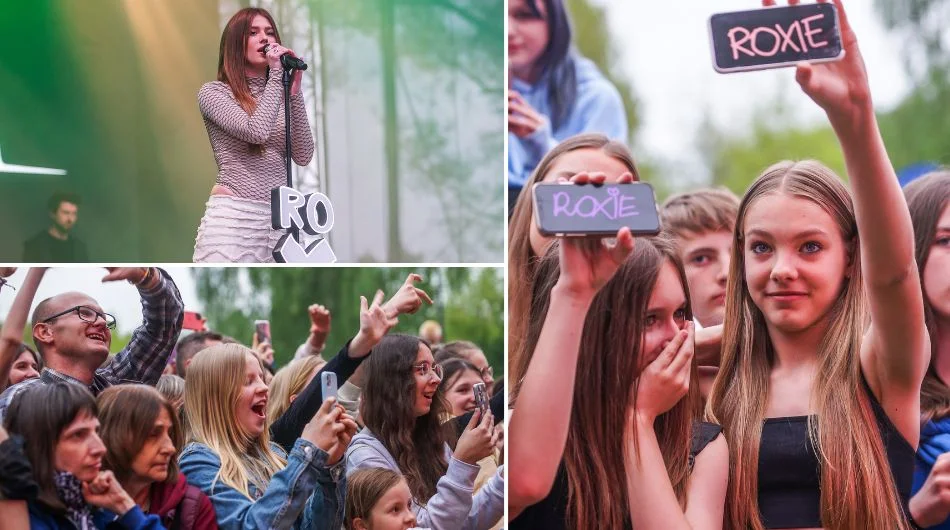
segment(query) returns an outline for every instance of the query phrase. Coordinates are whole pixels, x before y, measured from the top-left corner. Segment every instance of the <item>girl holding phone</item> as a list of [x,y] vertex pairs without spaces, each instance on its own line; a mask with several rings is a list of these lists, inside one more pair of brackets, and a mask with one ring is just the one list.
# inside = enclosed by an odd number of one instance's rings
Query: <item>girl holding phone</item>
[[728,439],[732,464],[727,501],[727,524],[734,528],[821,528],[832,530],[863,528],[910,528],[902,509],[909,497],[915,447],[919,439],[921,383],[930,357],[930,344],[925,325],[920,280],[914,269],[913,224],[879,132],[861,53],[841,1],[835,0],[846,56],[838,62],[797,66],[796,78],[803,91],[825,111],[844,152],[852,193],[831,170],[814,161],[775,163],[753,182],[739,205],[729,272],[721,366],[707,405],[707,413],[721,424]]
[[728,473],[728,450],[717,426],[698,422],[701,408],[693,350],[693,332],[685,273],[670,241],[660,238],[634,240],[626,227],[617,234],[615,245],[607,246],[599,240],[562,239],[540,262],[534,288],[530,326],[517,361],[524,378],[515,384],[509,439],[510,463],[509,508],[510,528],[582,529],[595,523],[605,528],[720,528]]

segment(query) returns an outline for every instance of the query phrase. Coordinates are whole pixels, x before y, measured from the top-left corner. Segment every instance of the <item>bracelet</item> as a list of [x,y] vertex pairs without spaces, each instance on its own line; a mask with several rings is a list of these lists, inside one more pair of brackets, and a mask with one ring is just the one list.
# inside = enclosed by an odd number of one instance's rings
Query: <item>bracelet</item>
[[142,287],[141,286],[148,282],[152,275],[152,269],[153,268],[150,267],[146,268],[146,272],[142,279],[137,282],[133,283],[138,287]]

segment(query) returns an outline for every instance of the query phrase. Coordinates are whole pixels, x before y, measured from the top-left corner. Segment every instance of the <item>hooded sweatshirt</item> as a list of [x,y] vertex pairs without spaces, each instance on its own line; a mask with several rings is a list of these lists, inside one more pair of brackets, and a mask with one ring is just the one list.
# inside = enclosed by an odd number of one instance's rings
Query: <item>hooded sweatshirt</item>
[[[921,430],[920,441],[916,456],[916,462],[912,490],[913,496],[921,489],[938,457],[942,454],[950,451],[950,417],[937,420],[933,420],[924,425]],[[950,518],[935,526],[926,527],[930,529],[950,530]]]

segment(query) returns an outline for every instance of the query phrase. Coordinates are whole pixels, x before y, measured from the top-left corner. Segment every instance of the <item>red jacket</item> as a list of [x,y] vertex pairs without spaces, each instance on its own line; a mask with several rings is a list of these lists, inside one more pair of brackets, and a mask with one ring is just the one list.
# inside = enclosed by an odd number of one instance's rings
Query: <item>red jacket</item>
[[154,483],[151,488],[151,503],[148,513],[158,515],[166,528],[178,530],[217,530],[216,514],[209,498],[196,487],[188,484],[184,474],[179,473],[177,482],[173,484],[167,483]]

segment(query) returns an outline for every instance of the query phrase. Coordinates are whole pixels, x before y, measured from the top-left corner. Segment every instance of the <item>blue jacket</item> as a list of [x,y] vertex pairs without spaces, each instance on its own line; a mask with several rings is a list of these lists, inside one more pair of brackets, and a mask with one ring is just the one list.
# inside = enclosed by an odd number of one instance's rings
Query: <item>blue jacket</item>
[[[438,481],[435,493],[423,507],[413,499],[413,509],[417,518],[417,525],[435,530],[484,530],[490,528],[503,517],[505,504],[504,495],[503,465],[478,492],[473,494],[475,480],[480,468],[455,459],[446,444],[445,451],[448,468],[446,474]],[[346,469],[348,475],[362,468],[385,468],[399,473],[400,469],[391,454],[367,427],[354,436],[346,452]]]
[[[145,515],[139,507],[135,506],[124,515],[118,518],[113,514],[104,510],[98,510],[93,512],[95,527],[100,530],[104,530],[109,523],[116,522],[123,528],[129,530],[164,530],[159,518],[154,515]],[[70,521],[64,517],[52,514],[36,503],[30,502],[28,506],[30,525],[31,530],[77,530],[76,526]]]
[[[916,494],[922,487],[938,457],[942,454],[950,451],[950,418],[929,422],[922,427],[919,446],[916,455],[916,463],[912,488],[912,495]],[[928,528],[942,530],[950,530],[950,518],[939,524]]]
[[520,138],[509,132],[508,185],[510,190],[520,190],[545,154],[563,140],[581,133],[601,133],[614,140],[626,143],[628,130],[623,102],[618,91],[601,73],[593,62],[580,56],[575,56],[577,90],[575,102],[571,112],[557,130],[552,131],[550,120],[552,109],[548,95],[549,79],[544,75],[533,85],[515,78],[511,79],[512,89],[517,91],[534,109],[548,118],[544,126],[526,138]]
[[[333,466],[326,465],[328,454],[306,440],[298,439],[291,450],[286,467],[272,476],[266,490],[262,491],[252,485],[249,489],[254,501],[219,480],[220,460],[217,454],[207,446],[199,443],[190,443],[184,449],[179,460],[180,469],[186,476],[189,483],[196,486],[210,498],[216,512],[219,528],[223,530],[293,529],[298,530],[339,530],[343,525],[345,490],[345,465],[343,460]],[[272,443],[271,448],[282,457],[286,456],[277,444]]]

